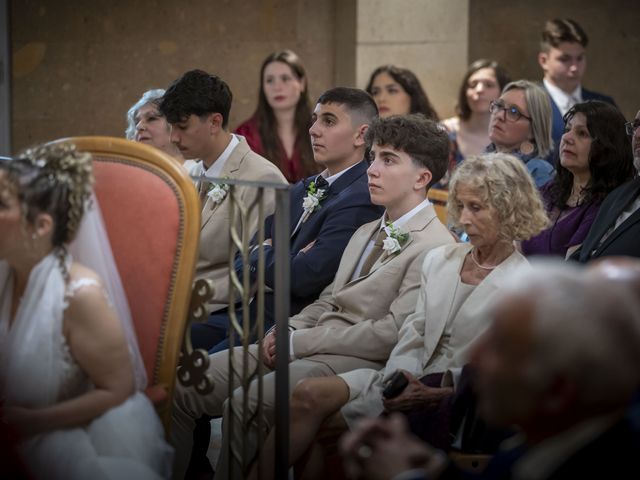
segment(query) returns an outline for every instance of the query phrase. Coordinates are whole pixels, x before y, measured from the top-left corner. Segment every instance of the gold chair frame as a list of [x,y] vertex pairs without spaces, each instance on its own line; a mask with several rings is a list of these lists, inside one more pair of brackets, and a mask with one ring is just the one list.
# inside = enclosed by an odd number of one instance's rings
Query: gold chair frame
[[[180,213],[180,223],[175,254],[172,263],[171,279],[163,313],[160,336],[155,354],[153,366],[145,365],[149,375],[148,382],[149,386],[160,385],[166,389],[168,398],[156,407],[167,433],[169,432],[172,399],[176,378],[176,371],[187,321],[192,295],[192,285],[197,258],[200,226],[200,202],[192,181],[185,169],[173,158],[153,147],[119,138],[94,136],[85,136],[60,139],[52,143],[73,142],[79,150],[91,153],[95,162],[107,162],[120,163],[143,169],[157,176],[172,189],[175,195]],[[143,299],[129,299],[130,304]],[[145,320],[133,318],[134,324]]]

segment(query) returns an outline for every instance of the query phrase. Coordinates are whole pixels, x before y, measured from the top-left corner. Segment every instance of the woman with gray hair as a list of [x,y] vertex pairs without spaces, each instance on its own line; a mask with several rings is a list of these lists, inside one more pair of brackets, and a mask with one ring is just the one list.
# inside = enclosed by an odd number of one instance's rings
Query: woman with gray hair
[[541,87],[532,82],[524,80],[507,83],[498,100],[491,102],[490,107],[491,114],[489,128],[489,137],[492,143],[487,147],[487,152],[498,152],[511,153],[522,160],[531,174],[537,187],[541,187],[554,176],[554,167],[544,159],[549,153],[553,146],[551,134],[552,112],[548,96]]
[[[361,417],[378,415],[383,412],[433,409],[446,397],[453,393],[455,382],[477,337],[488,328],[488,320],[478,314],[502,287],[509,273],[529,263],[514,247],[514,242],[531,237],[541,231],[549,223],[539,193],[523,163],[514,156],[500,153],[468,157],[456,170],[450,182],[449,217],[468,234],[471,243],[455,243],[431,250],[425,257],[422,269],[420,290],[415,310],[399,327],[398,340],[383,370],[360,369],[330,377],[307,378],[298,383],[292,394],[290,413],[290,462],[303,470],[306,478],[316,478],[312,474],[321,474],[322,464],[311,462],[323,456],[310,454],[319,434],[334,434],[345,430]],[[275,439],[271,433],[262,456],[268,458]],[[261,477],[268,478],[273,472],[265,465]],[[295,463],[307,458],[305,465]]]
[[171,127],[159,110],[158,106],[165,92],[165,89],[152,89],[145,92],[142,96],[127,112],[127,128],[125,133],[127,139],[153,146],[174,158],[181,164],[185,164],[185,160],[177,146],[171,142]]

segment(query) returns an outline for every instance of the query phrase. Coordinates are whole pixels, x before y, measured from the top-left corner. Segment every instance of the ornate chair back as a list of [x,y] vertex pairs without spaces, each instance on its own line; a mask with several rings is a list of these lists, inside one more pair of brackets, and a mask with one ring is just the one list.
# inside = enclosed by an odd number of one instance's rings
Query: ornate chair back
[[78,149],[92,153],[95,179],[95,193],[101,209],[111,245],[129,304],[140,349],[147,372],[148,382],[147,394],[154,403],[167,431],[170,424],[170,409],[178,362],[190,303],[194,270],[197,258],[200,224],[200,204],[193,182],[181,165],[169,156],[150,146],[118,138],[104,137],[75,137],[61,140],[74,142]]

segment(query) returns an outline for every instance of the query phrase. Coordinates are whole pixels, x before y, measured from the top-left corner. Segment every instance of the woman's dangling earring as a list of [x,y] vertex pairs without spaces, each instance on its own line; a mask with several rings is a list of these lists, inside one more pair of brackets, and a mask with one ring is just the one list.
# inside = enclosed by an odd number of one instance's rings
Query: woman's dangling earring
[[520,152],[525,155],[529,155],[533,153],[534,149],[534,144],[526,139],[520,146]]

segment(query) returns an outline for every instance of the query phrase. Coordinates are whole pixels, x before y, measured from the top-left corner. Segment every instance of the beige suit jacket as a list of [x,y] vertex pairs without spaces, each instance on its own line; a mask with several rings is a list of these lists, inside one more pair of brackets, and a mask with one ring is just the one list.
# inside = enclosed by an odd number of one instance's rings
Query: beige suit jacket
[[351,281],[351,277],[368,242],[379,230],[380,220],[363,225],[354,233],[343,254],[334,282],[325,288],[318,300],[290,319],[290,325],[296,329],[292,337],[293,353],[296,358],[304,358],[325,363],[338,373],[364,367],[380,369],[384,364],[398,339],[398,331],[406,318],[415,308],[420,282],[420,268],[425,254],[433,248],[453,242],[452,236],[437,218],[433,206],[429,205],[415,215],[402,229],[409,233],[409,238],[402,246],[401,251],[394,254],[383,254],[373,266],[368,274]]
[[[199,252],[195,279],[207,278],[214,282],[214,295],[208,304],[211,312],[228,305],[229,287],[229,251],[231,247],[229,231],[234,224],[239,234],[243,234],[239,209],[235,208],[233,220],[230,215],[231,203],[229,193],[220,203],[216,203],[208,196],[202,210]],[[273,163],[251,151],[244,137],[238,137],[241,141],[230,154],[219,177],[224,178],[287,184],[286,179]],[[236,186],[234,195],[236,200],[247,209],[258,197],[258,188],[246,186]],[[273,213],[275,206],[275,195],[273,190],[266,189],[264,197],[265,201],[265,217]],[[251,215],[249,225],[249,237],[253,236],[258,226],[257,208]]]
[[[495,294],[514,270],[528,267],[528,261],[516,251],[498,266],[471,292],[458,309],[454,308],[456,287],[465,257],[472,247],[469,243],[443,246],[431,252],[424,260],[420,291],[414,313],[407,317],[400,330],[398,343],[394,348],[384,369],[379,371],[364,369],[355,370],[341,375],[350,387],[350,401],[341,411],[349,424],[359,416],[379,415],[383,411],[382,400],[383,383],[398,369],[402,369],[419,378],[427,374],[444,372],[450,369],[460,369],[468,360],[468,355],[477,338],[489,327],[489,319],[485,313],[488,303],[494,299]],[[443,335],[448,329],[452,335]]]

